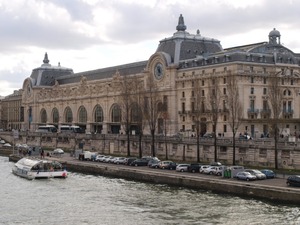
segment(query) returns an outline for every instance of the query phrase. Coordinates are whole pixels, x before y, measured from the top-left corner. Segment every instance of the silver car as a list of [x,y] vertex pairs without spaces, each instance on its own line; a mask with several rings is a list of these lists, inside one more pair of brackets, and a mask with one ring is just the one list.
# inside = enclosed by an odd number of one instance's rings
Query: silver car
[[266,175],[261,172],[261,171],[253,169],[246,169],[245,172],[248,172],[255,176],[256,176],[257,180],[262,180],[266,179]]
[[188,170],[188,166],[191,164],[178,164],[176,167],[176,171],[181,172],[187,172]]

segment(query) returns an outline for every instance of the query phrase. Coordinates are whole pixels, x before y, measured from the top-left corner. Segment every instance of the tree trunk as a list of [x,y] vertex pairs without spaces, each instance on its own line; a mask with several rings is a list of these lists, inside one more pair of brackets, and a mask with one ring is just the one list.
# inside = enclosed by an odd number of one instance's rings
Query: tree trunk
[[127,155],[129,158],[130,154],[130,134],[129,130],[126,131],[127,137]]
[[155,130],[151,130],[152,142],[151,146],[152,152],[152,156],[155,157],[156,156],[155,151]]
[[278,135],[277,126],[275,130],[275,134],[274,138],[275,144],[274,149],[275,147],[275,154],[274,152],[275,156],[275,168],[277,171],[278,167]]
[[196,137],[197,139],[197,162],[200,162],[200,137],[199,132]]
[[236,152],[235,137],[236,133],[233,133],[233,138],[232,142],[233,146],[233,160],[232,164],[235,165],[236,157]]
[[142,158],[142,134],[139,134],[139,158]]

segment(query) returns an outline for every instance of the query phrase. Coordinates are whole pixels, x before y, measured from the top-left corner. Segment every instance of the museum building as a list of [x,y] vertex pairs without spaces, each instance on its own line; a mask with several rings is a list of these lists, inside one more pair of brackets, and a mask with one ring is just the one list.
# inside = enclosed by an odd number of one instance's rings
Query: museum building
[[[266,37],[268,41],[223,49],[219,40],[203,36],[198,29],[195,34],[189,34],[183,18],[180,14],[176,31],[171,37],[162,39],[159,43],[156,52],[144,61],[76,73],[71,69],[60,65],[56,66],[51,65],[46,52],[42,65],[32,71],[31,76],[25,79],[23,85],[21,114],[23,118],[20,129],[34,131],[41,125],[54,125],[58,128],[63,125],[76,125],[82,127],[86,132],[107,134],[108,133],[124,133],[121,108],[118,104],[121,93],[120,82],[125,77],[133,77],[143,82],[147,88],[147,79],[152,76],[159,90],[160,101],[167,105],[168,121],[167,132],[163,129],[164,118],[158,118],[157,134],[164,133],[171,135],[181,132],[192,135],[196,128],[195,115],[196,95],[195,82],[200,82],[202,111],[201,116],[201,134],[209,133],[215,131],[220,136],[231,137],[233,133],[228,121],[229,115],[227,103],[228,87],[228,76],[234,76],[239,88],[238,98],[242,104],[242,123],[239,127],[237,133],[247,133],[253,137],[271,134],[269,119],[273,116],[268,97],[269,79],[269,74],[277,74],[281,80],[280,84],[283,96],[281,119],[281,129],[288,134],[294,134],[300,132],[300,111],[299,107],[300,85],[300,54],[295,53],[281,44],[281,33],[274,28]],[[218,123],[214,125],[211,107],[208,99],[213,86],[219,90]],[[144,134],[149,133],[149,128],[145,127]]]

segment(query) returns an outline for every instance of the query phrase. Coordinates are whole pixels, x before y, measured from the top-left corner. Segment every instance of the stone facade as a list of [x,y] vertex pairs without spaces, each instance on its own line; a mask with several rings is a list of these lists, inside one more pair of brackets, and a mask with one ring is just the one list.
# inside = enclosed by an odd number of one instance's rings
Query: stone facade
[[[272,114],[268,97],[269,75],[278,74],[282,82],[281,87],[284,94],[280,124],[281,132],[285,135],[292,135],[300,133],[300,126],[299,95],[300,91],[299,74],[300,55],[293,52],[280,44],[281,34],[275,29],[269,33],[269,41],[223,49],[219,41],[213,38],[203,37],[198,30],[195,35],[186,32],[186,27],[182,16],[180,16],[176,32],[170,37],[160,41],[157,51],[146,61],[95,70],[76,74],[70,69],[59,66],[50,66],[47,53],[42,66],[33,70],[32,75],[24,81],[22,102],[24,107],[25,119],[23,126],[24,130],[35,130],[40,125],[47,124],[62,125],[79,125],[88,132],[115,133],[121,133],[125,131],[121,121],[114,121],[112,115],[120,97],[121,91],[120,83],[125,76],[134,77],[146,83],[147,77],[153,76],[158,84],[161,101],[167,98],[168,111],[167,134],[171,135],[181,132],[185,135],[192,135],[195,131],[194,107],[195,101],[193,85],[196,81],[202,82],[203,100],[203,107],[201,134],[214,131],[208,96],[211,89],[211,81],[217,79],[220,103],[216,131],[218,136],[231,137],[233,133],[228,121],[229,114],[227,104],[228,84],[225,80],[231,75],[235,76],[240,91],[239,98],[243,106],[242,124],[237,129],[237,133],[246,133],[255,138],[272,133],[269,122]],[[163,122],[164,118],[159,118],[156,133],[162,133]],[[145,133],[149,133],[149,129],[145,128]]]
[[[234,135],[229,121],[230,113],[228,105],[229,78],[234,77],[239,90],[238,99],[242,106],[241,125],[234,128],[237,134],[246,133],[255,139],[256,143],[260,143],[258,139],[262,136],[272,136],[273,132],[270,120],[273,116],[270,98],[270,81],[272,76],[276,75],[281,82],[278,91],[282,93],[281,112],[278,119],[279,123],[280,134],[297,142],[300,132],[300,111],[299,106],[300,84],[300,54],[295,53],[281,44],[281,33],[274,28],[268,35],[267,41],[225,49],[221,45],[219,40],[202,36],[198,30],[195,35],[188,33],[183,17],[180,15],[176,31],[172,36],[161,40],[155,53],[146,61],[139,62],[78,73],[74,73],[72,69],[60,66],[52,66],[46,53],[41,66],[33,70],[31,76],[24,80],[21,102],[24,113],[24,122],[21,122],[22,130],[33,132],[41,125],[51,124],[60,128],[61,125],[76,125],[82,127],[87,133],[104,135],[125,133],[124,121],[122,119],[119,103],[122,92],[121,84],[127,78],[133,78],[140,81],[145,89],[150,85],[148,80],[151,76],[158,88],[158,97],[157,104],[166,103],[167,107],[167,114],[159,114],[155,134],[171,136],[180,133],[186,138],[195,136],[197,124],[200,120],[201,135],[215,131],[220,140]],[[262,165],[271,163],[274,155],[272,148],[268,145],[238,145],[237,162],[261,162]],[[175,159],[196,158],[196,143],[186,144],[169,142],[168,147]],[[279,151],[280,164],[292,167],[299,166],[296,153],[285,147],[288,152]],[[232,144],[218,143],[218,154],[221,160],[228,161],[232,160]],[[201,143],[200,154],[201,160],[207,161],[213,159],[211,143],[207,145]],[[103,146],[111,153],[119,153],[114,149],[120,149],[119,143],[110,142],[109,146]],[[165,154],[163,141],[157,140],[158,153]],[[150,141],[146,140],[143,147],[146,152],[150,149]],[[218,92],[218,98],[212,102],[211,98],[213,91]],[[144,135],[150,134],[150,126],[145,126],[143,131]],[[101,147],[104,142],[96,141],[91,146]],[[220,103],[218,107],[213,109],[216,100]],[[217,113],[217,121],[216,125],[213,111]],[[71,148],[75,147],[77,143],[75,138]],[[196,83],[200,83],[200,89],[195,88]],[[126,139],[122,145],[126,148]],[[131,146],[133,152],[138,149]],[[195,107],[200,102],[201,108]],[[201,110],[198,120],[197,115]]]

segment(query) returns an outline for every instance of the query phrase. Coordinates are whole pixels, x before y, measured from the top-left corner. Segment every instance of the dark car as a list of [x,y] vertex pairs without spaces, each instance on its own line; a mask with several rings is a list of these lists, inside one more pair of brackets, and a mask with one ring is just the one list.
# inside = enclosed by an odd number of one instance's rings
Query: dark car
[[276,175],[272,170],[264,169],[260,171],[264,174],[265,174],[267,179],[274,178],[275,178]]
[[177,164],[175,162],[169,161],[161,161],[159,164],[159,168],[164,169],[176,170],[176,168]]
[[137,159],[131,162],[130,165],[133,166],[147,166],[149,161],[148,159],[142,158],[141,159]]
[[295,186],[300,187],[300,175],[293,175],[288,177],[286,182],[288,186]]
[[187,171],[190,172],[195,173],[196,172],[200,172],[200,170],[201,164],[190,164],[188,167]]
[[148,167],[151,168],[159,168],[159,166],[160,160],[152,159],[148,162]]
[[136,157],[129,157],[131,158],[126,158],[124,161],[124,165],[130,165],[133,161],[137,159]]

